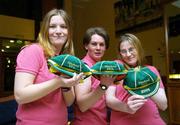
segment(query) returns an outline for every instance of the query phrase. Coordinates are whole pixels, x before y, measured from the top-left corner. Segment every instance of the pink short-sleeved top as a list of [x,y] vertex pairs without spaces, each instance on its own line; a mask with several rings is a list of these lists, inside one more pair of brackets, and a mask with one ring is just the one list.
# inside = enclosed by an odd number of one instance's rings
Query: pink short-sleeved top
[[[138,110],[135,114],[131,114],[117,111],[112,110],[111,115],[110,125],[144,125],[165,125],[165,122],[162,120],[158,111],[158,108],[154,102],[149,98],[148,100],[141,109]],[[116,97],[123,102],[127,102],[127,100],[130,95],[123,87],[121,84],[116,86]],[[155,67],[151,66],[147,66],[149,69],[159,76],[160,76],[158,72]],[[161,79],[160,84],[160,88],[164,88],[164,87]]]
[[[62,96],[61,90],[57,89],[46,96],[36,101],[31,102],[26,104],[19,105],[18,108],[16,115],[17,117],[17,121],[16,125],[66,125],[67,123],[67,110],[66,105]],[[39,44],[33,44],[28,46],[21,50],[22,51],[18,54],[17,61],[16,72],[23,72],[32,74],[36,76],[34,82],[34,84],[40,84],[42,82],[53,79],[53,78],[57,77],[57,76],[49,72],[46,58],[45,57],[42,49]]]
[[[107,111],[105,101],[105,96],[103,95],[91,108],[84,112],[81,112],[78,107],[79,106],[75,105],[75,117],[73,123],[73,125],[107,125]],[[87,54],[83,59],[84,62],[90,67],[92,67],[96,62]],[[100,81],[96,79],[93,77],[91,78],[92,84],[92,89],[96,89],[99,85]]]

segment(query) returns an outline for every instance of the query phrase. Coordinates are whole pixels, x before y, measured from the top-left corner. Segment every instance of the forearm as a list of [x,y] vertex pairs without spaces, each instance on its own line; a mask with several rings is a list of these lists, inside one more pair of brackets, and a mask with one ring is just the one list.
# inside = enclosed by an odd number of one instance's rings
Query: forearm
[[108,107],[116,111],[126,112],[127,113],[131,113],[131,111],[126,103],[123,102],[116,98],[112,97],[110,97],[107,102]]
[[130,109],[127,103],[123,102],[117,98],[115,92],[116,94],[116,87],[115,86],[111,86],[107,89],[106,94],[106,102],[107,106],[113,110],[123,112],[130,113],[130,114],[134,113],[133,110]]
[[81,95],[81,97],[79,98],[77,98],[77,103],[79,107],[79,109],[83,112],[87,111],[87,110],[93,106],[102,96],[104,94],[104,90],[103,90],[99,87],[95,90],[91,90],[89,93]]
[[47,95],[60,87],[69,87],[74,86],[79,83],[79,81],[81,78],[83,74],[81,73],[77,75],[75,75],[71,78],[57,77],[53,79],[44,82],[38,83],[34,83],[36,76],[32,74],[28,73],[21,72],[17,72],[15,76],[14,94],[16,99],[18,103],[22,104],[31,102],[39,99]]
[[60,87],[59,81],[60,82],[62,82],[58,79],[56,78],[42,83],[36,84],[34,84],[28,85],[22,88],[19,88],[15,89],[15,97],[17,101],[19,104],[23,104],[31,102],[39,99],[47,95],[53,91]]
[[159,109],[164,110],[167,108],[167,100],[166,95],[164,89],[160,88],[156,94],[151,97],[151,99],[155,102]]

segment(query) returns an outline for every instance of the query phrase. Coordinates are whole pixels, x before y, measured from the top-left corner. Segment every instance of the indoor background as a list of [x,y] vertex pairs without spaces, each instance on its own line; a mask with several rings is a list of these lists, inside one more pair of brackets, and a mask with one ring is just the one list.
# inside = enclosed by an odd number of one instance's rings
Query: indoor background
[[[169,74],[171,73],[180,74],[179,70],[177,72],[173,69],[179,69],[178,65],[180,65],[179,50],[179,33],[178,28],[173,29],[171,27],[179,27],[178,23],[174,26],[179,19],[180,10],[178,6],[179,2],[173,5],[169,3],[176,0],[1,0],[0,3],[0,76],[0,101],[2,105],[0,103],[0,112],[4,112],[6,114],[6,109],[10,107],[12,113],[7,115],[12,116],[15,111],[13,106],[17,106],[15,102],[11,102],[10,106],[7,102],[13,100],[13,85],[15,61],[17,54],[22,46],[27,43],[35,41],[39,32],[40,24],[44,14],[53,8],[60,8],[66,10],[73,20],[73,38],[76,57],[82,58],[85,54],[82,43],[82,38],[85,32],[89,27],[98,26],[104,27],[110,35],[110,47],[103,58],[106,60],[112,60],[117,58],[117,43],[119,35],[128,32],[133,33],[139,37],[142,43],[149,64],[154,65],[159,71],[164,82],[167,92],[169,104],[168,110],[164,112],[161,112],[163,119],[169,124],[180,124],[180,103],[176,97],[180,94],[179,85],[180,81],[176,79],[174,80],[169,79]],[[169,41],[175,41],[173,45],[169,45]],[[172,29],[171,37],[169,33],[168,29]],[[0,123],[4,117],[0,115]],[[11,121],[5,120],[4,124]],[[172,49],[176,48],[177,53]],[[169,27],[169,22],[171,22],[171,26]]]

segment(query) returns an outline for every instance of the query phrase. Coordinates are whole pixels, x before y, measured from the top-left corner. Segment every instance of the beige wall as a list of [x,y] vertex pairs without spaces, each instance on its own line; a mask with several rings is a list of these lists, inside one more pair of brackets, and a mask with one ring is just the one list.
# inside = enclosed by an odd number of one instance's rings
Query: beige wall
[[[74,39],[76,56],[80,57],[81,59],[85,54],[85,52],[82,45],[82,39],[83,35],[87,28],[94,26],[101,26],[105,28],[109,34],[110,36],[110,47],[108,51],[106,53],[104,59],[109,60],[115,59],[117,56],[117,39],[115,36],[114,18],[114,14],[113,5],[116,0],[78,0],[81,1],[81,7],[77,1],[72,4],[72,15],[74,23]],[[163,46],[165,46],[164,33],[164,29],[161,27],[157,27],[156,29],[152,29],[144,32],[135,33],[140,39],[141,40],[147,56],[152,56],[153,58],[153,65],[157,67],[160,71],[162,75],[166,75],[166,66],[165,55],[161,54],[163,53],[165,49]],[[162,49],[160,50],[162,51],[158,51],[158,48]],[[87,2],[82,2],[82,1],[86,1]]]
[[34,22],[35,24],[34,20],[27,19],[15,17],[12,16],[0,15],[0,22],[1,20],[0,27],[0,37],[7,38],[12,38],[28,40],[34,40]]
[[78,57],[82,58],[84,56],[85,52],[82,45],[82,38],[87,28],[95,26],[101,26],[105,28],[109,34],[110,36],[110,46],[109,50],[105,53],[105,59],[111,59],[115,54],[116,56],[115,50],[114,52],[113,48],[116,47],[116,43],[114,31],[114,25],[113,21],[114,17],[113,5],[113,1],[111,0],[91,0],[91,2],[83,2],[80,4],[84,6],[78,6],[78,3],[74,3],[73,6],[73,11],[74,29],[74,40],[76,51],[75,51]]
[[157,67],[156,68],[160,71],[161,75],[165,75],[166,73],[166,62],[165,49],[165,45],[164,28],[162,27],[157,27],[157,28],[149,30],[142,32],[137,33],[134,35],[137,35],[141,41],[144,49],[145,51],[146,56],[152,56],[153,58],[153,65]]

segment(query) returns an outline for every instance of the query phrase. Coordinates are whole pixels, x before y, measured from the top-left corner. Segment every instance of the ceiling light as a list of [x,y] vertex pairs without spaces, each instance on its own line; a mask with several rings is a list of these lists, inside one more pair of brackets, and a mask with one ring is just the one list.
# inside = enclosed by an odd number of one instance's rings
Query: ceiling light
[[7,45],[6,47],[7,49],[11,47]]
[[10,43],[14,43],[15,41],[14,40],[10,40]]

